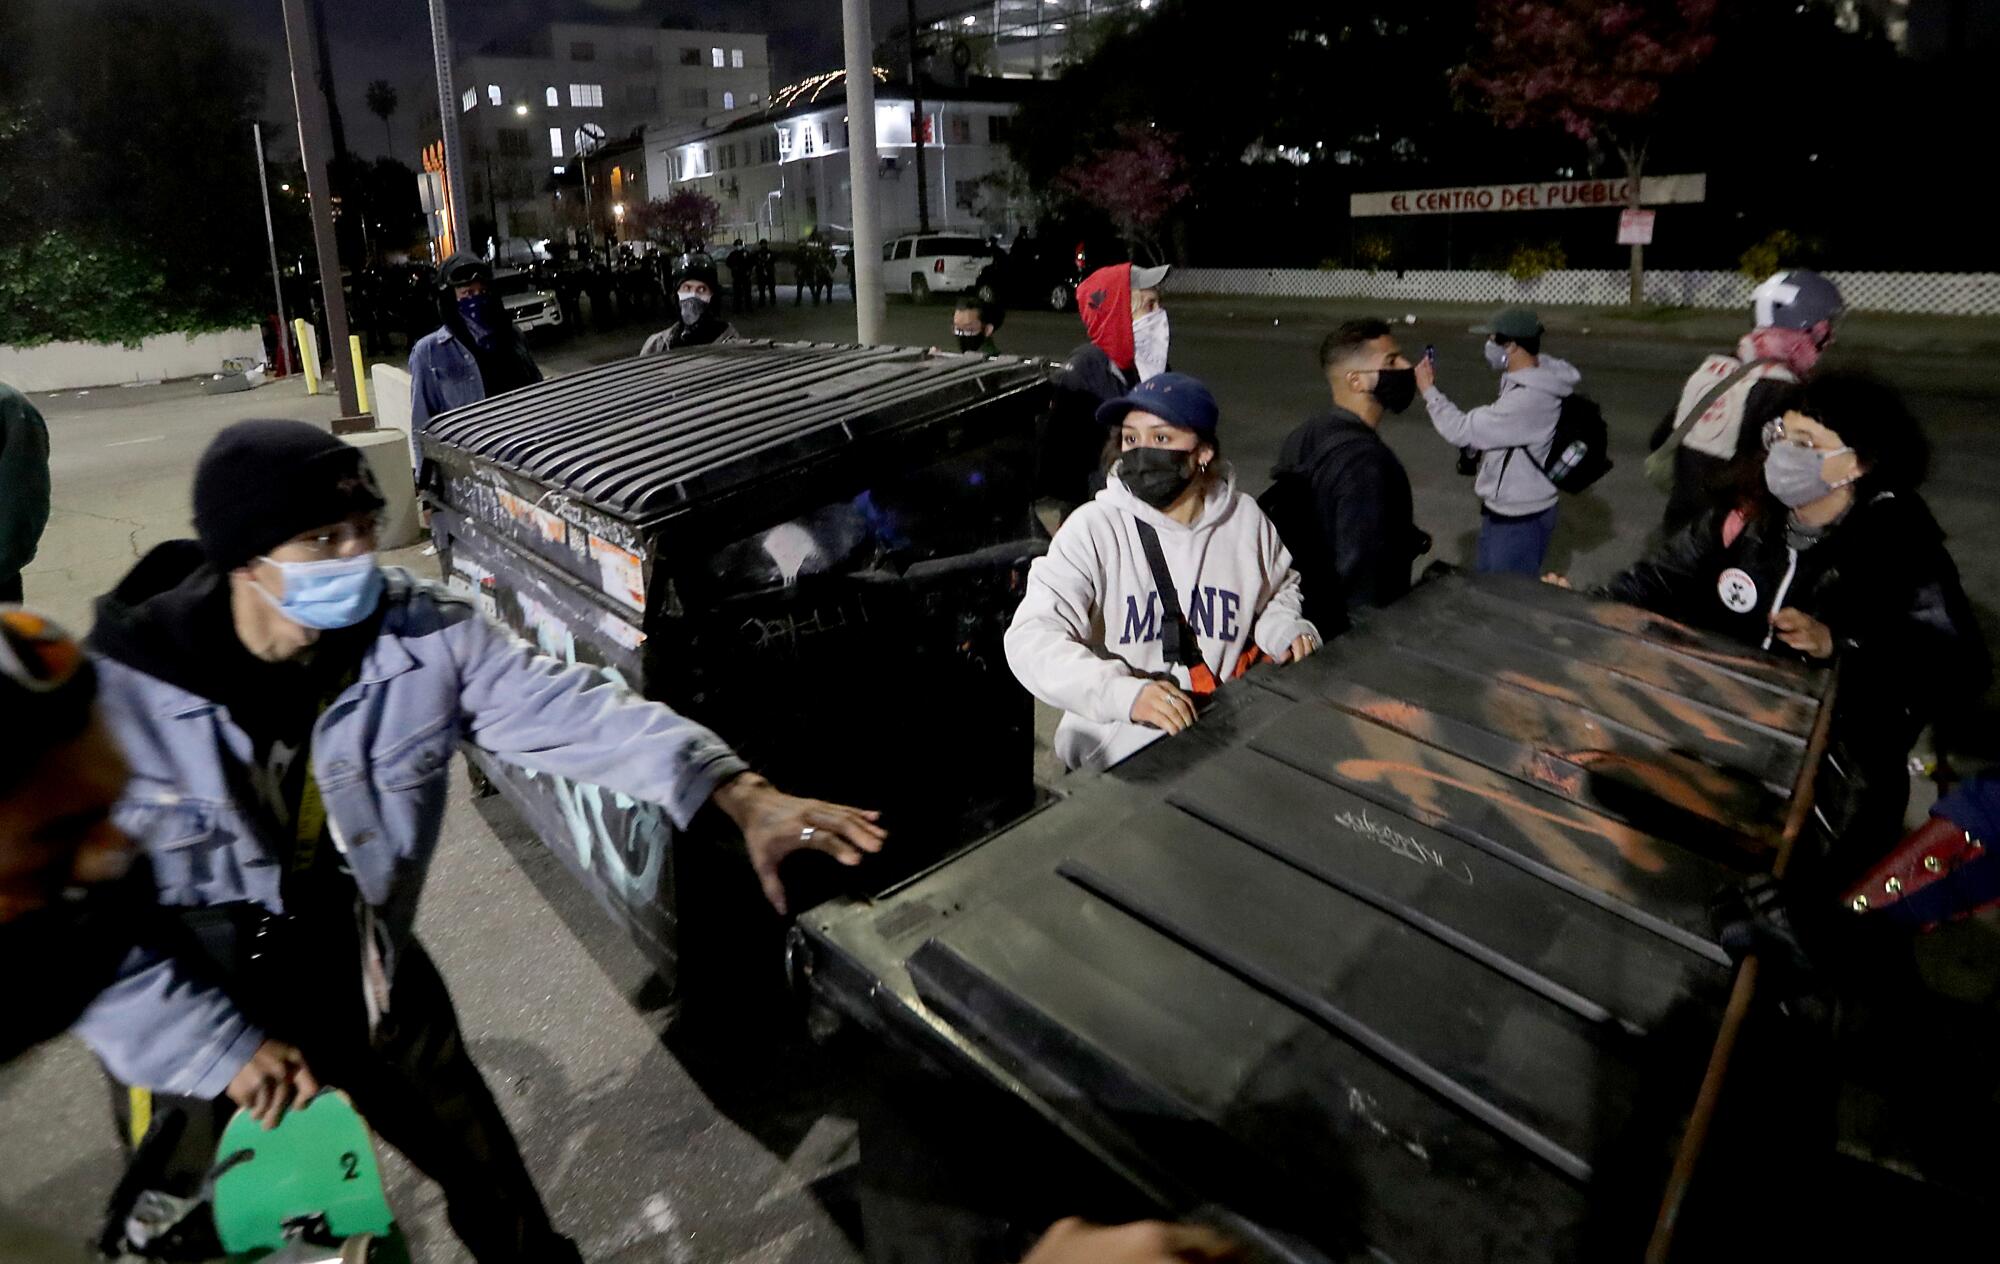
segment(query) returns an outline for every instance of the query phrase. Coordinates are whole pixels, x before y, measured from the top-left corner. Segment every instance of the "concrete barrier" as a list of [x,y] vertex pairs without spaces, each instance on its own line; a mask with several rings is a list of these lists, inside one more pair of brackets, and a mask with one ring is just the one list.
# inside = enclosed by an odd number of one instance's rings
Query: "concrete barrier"
[[254,327],[198,334],[163,334],[149,337],[133,347],[114,343],[55,342],[29,347],[0,346],[0,380],[24,392],[41,392],[210,375],[222,371],[225,359],[243,356],[260,362],[264,356],[263,331]]
[[420,535],[410,434],[410,376],[405,370],[377,363],[369,372],[378,429],[344,436],[344,440],[362,449],[388,503],[383,512],[379,543],[382,549],[402,548],[416,542]]

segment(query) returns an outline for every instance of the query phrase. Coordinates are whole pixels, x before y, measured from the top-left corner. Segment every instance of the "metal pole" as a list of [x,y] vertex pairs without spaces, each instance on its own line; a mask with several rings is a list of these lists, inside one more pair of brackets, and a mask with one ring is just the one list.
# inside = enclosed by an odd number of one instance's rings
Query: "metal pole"
[[865,345],[881,343],[886,319],[886,300],[881,281],[881,239],[876,192],[879,183],[874,81],[872,71],[873,43],[869,0],[842,0],[846,75],[845,88],[848,129],[857,342]]
[[447,195],[447,232],[450,238],[448,253],[467,249],[466,198],[458,122],[458,105],[454,90],[450,63],[451,47],[446,21],[445,0],[429,0]]
[[583,150],[579,148],[578,155],[579,170],[582,178],[585,212],[585,243],[592,259],[596,257],[596,244],[593,217],[591,191],[586,156]]
[[924,129],[925,119],[923,99],[919,82],[917,31],[915,0],[906,0],[910,82],[913,104],[912,128],[917,182],[917,196],[920,233],[931,232],[927,183],[927,165]]
[[325,102],[320,91],[316,49],[302,0],[282,0],[292,81],[300,131],[301,153],[309,197],[330,346],[335,348],[334,369],[343,417],[358,415],[358,397],[352,367],[338,349],[346,347],[349,333],[332,212],[332,196],[326,167],[330,143]]
[[288,375],[293,371],[289,351],[288,323],[286,319],[280,271],[275,245],[275,237],[266,170],[265,155],[260,123],[253,122],[253,136],[256,148],[259,180],[276,305],[278,358],[281,375]]

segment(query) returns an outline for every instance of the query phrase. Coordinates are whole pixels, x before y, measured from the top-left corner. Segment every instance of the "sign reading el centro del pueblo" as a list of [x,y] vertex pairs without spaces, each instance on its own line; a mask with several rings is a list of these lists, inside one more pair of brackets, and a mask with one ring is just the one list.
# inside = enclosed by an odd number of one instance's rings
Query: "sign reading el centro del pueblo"
[[[1621,207],[1626,204],[1630,181],[1621,178],[1490,186],[1473,186],[1352,194],[1349,213],[1355,218],[1366,217]],[[1640,201],[1645,204],[1696,203],[1705,201],[1706,174],[1690,174],[1644,177]]]

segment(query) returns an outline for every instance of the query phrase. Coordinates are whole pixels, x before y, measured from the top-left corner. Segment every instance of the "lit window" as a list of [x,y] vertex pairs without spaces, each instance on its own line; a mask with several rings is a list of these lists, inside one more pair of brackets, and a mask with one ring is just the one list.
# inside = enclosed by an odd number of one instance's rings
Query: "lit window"
[[545,101],[547,106],[552,108],[558,107],[560,103],[560,99],[558,91],[554,86],[547,86],[545,93]]
[[722,68],[725,66],[724,51],[721,47],[711,48],[711,63],[713,68]]
[[496,84],[488,84],[487,89],[487,95],[490,106],[498,106],[504,103],[500,87]]
[[602,86],[595,84],[577,84],[573,83],[568,86],[569,104],[573,107],[602,107],[603,103]]
[[726,90],[723,94],[723,109],[732,111],[735,107],[735,93]]
[[564,157],[563,138],[561,127],[550,127],[548,131],[551,153],[551,157],[560,158]]
[[553,174],[559,176],[565,174],[566,170],[566,167],[562,165],[555,165],[552,169]]
[[743,49],[738,49],[732,49],[730,53],[730,63],[732,68],[740,69],[745,66]]
[[467,88],[462,96],[462,112],[468,112],[476,107],[478,97],[476,88]]
[[782,128],[777,131],[778,147],[778,156],[780,161],[790,160],[793,148],[793,132],[788,128]]

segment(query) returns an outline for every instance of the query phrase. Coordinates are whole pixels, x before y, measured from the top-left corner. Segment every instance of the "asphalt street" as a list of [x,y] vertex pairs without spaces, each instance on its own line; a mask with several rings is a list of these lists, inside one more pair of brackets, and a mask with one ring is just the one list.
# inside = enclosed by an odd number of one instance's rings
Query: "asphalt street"
[[[470,1046],[516,1128],[556,1220],[594,1260],[843,1261],[858,1259],[852,1116],[826,1069],[800,1046],[770,1047],[728,1061],[678,1057],[664,1038],[659,989],[576,887],[501,806],[474,800],[459,777],[418,926],[453,989]],[[210,397],[190,382],[37,396],[52,435],[55,515],[26,585],[29,600],[81,631],[91,604],[150,545],[188,532],[188,478],[200,449],[220,427],[249,415],[331,419],[332,400],[307,397],[294,379],[242,394]],[[1829,362],[1866,363],[1907,390],[1939,454],[1928,493],[1992,639],[2000,602],[2000,446],[1990,429],[2000,392],[2000,325],[1988,322],[1855,319]],[[1725,345],[1739,326],[1727,315],[1655,321],[1564,316],[1546,348],[1577,363],[1611,423],[1617,468],[1588,495],[1566,498],[1550,564],[1581,583],[1604,580],[1637,554],[1662,505],[1640,475],[1645,439],[1702,353]],[[1328,402],[1315,360],[1316,342],[1336,321],[1371,310],[1364,304],[1172,299],[1173,366],[1209,380],[1223,405],[1223,445],[1250,491],[1260,489],[1283,434]],[[119,1170],[102,1080],[81,1047],[62,1041],[0,1072],[0,1208],[54,1230],[88,1231]],[[1418,515],[1444,561],[1470,562],[1478,507],[1418,405],[1384,429],[1414,479]],[[1464,407],[1486,400],[1494,389],[1465,309],[1380,310],[1417,319],[1397,330],[1409,350],[1438,345],[1443,388]],[[422,1260],[460,1261],[434,1190],[389,1156],[390,1193]],[[852,305],[792,306],[735,316],[744,336],[852,340]],[[545,369],[565,373],[634,352],[648,328],[635,324],[537,344]],[[998,341],[1011,354],[1062,356],[1082,339],[1076,316],[1024,311],[1009,317]],[[889,338],[912,345],[949,343],[949,306],[891,305]],[[432,563],[411,550],[394,559],[419,569]]]

